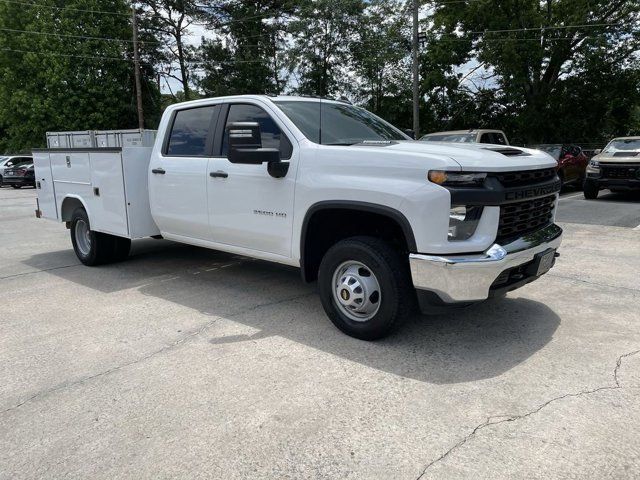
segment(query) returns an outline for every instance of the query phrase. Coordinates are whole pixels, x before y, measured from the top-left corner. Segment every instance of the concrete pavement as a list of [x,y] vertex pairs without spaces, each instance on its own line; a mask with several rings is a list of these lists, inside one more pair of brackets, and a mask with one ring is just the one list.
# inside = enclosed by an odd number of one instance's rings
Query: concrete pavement
[[640,231],[625,227],[564,223],[566,236],[556,267],[542,279],[499,299],[451,314],[413,318],[397,335],[371,344],[342,335],[325,317],[313,287],[302,284],[297,270],[220,253],[153,240],[135,242],[133,256],[125,262],[94,269],[79,265],[63,225],[34,218],[34,190],[0,190],[0,479],[65,478],[351,478],[355,479],[478,478],[634,478],[640,470],[640,285]]

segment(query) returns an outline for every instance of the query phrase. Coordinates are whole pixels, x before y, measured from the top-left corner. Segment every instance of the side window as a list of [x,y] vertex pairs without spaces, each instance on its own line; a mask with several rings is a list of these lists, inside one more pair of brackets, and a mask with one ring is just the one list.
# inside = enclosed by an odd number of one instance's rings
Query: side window
[[220,107],[218,106],[207,106],[180,110],[176,112],[168,141],[166,147],[165,155],[173,156],[208,156],[208,151],[209,140],[212,134],[212,120]]
[[228,124],[236,122],[259,122],[261,133],[262,147],[267,148],[276,148],[280,150],[280,159],[290,159],[292,152],[292,145],[286,136],[266,111],[256,105],[244,104],[232,104],[229,108],[223,136],[222,147],[222,156],[226,157],[228,150],[228,138],[226,128]]
[[487,144],[493,143],[492,133],[484,133],[481,135],[480,142],[481,143],[489,143]]
[[495,133],[495,143],[501,145],[505,145],[507,144],[506,139],[503,134],[499,133]]

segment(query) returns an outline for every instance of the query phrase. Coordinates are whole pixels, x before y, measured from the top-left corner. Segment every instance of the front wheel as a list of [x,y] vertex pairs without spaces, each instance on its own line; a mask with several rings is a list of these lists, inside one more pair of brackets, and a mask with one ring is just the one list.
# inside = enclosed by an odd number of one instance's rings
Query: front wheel
[[583,185],[583,189],[584,197],[587,199],[596,199],[598,195],[599,191],[599,187],[598,187],[597,183],[596,183],[592,181],[586,180]]
[[323,307],[330,320],[343,332],[353,337],[365,340],[373,340],[383,338],[393,331],[402,320],[409,315],[415,304],[415,292],[412,285],[409,272],[408,259],[403,257],[387,243],[374,237],[354,237],[339,242],[330,248],[324,256],[319,269],[318,278],[319,292]]
[[88,266],[94,266],[112,262],[122,260],[128,256],[131,240],[91,230],[88,217],[84,208],[77,208],[72,215],[71,226],[70,230],[72,243],[74,250],[79,260],[84,264]]

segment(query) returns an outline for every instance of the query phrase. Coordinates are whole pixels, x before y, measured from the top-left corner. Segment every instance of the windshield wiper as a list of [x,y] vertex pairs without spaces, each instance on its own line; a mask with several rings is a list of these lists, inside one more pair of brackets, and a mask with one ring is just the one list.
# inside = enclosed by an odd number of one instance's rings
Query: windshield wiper
[[323,145],[334,146],[350,146],[360,142],[335,142],[333,143],[323,143]]

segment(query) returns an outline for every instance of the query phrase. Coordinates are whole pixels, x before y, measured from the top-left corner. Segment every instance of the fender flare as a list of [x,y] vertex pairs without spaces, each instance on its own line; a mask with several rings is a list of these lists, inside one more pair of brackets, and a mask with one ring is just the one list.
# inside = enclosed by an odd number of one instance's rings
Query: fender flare
[[414,253],[417,252],[417,246],[411,225],[405,215],[397,209],[383,205],[367,202],[348,200],[331,200],[327,201],[320,201],[310,206],[307,210],[302,224],[300,240],[300,267],[303,278],[306,282],[305,263],[305,246],[309,222],[313,215],[319,211],[331,209],[337,209],[361,211],[383,215],[398,223],[405,237],[409,251]]
[[62,200],[60,204],[60,220],[64,222],[67,221],[63,219],[63,207],[67,199],[73,199],[79,201],[82,205],[86,212],[91,224],[91,214],[90,210],[87,206],[86,202],[84,201],[82,197],[76,194],[66,194]]

